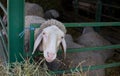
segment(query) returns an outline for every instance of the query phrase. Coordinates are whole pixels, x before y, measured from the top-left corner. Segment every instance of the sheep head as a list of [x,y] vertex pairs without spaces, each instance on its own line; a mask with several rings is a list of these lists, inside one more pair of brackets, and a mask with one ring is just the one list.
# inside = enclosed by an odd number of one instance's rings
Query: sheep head
[[34,53],[37,47],[39,47],[40,51],[42,49],[44,56],[47,62],[51,62],[55,60],[53,59],[55,59],[57,55],[57,51],[58,51],[60,44],[62,46],[64,53],[64,59],[66,55],[66,43],[64,38],[65,34],[60,28],[53,24],[50,25],[52,26],[48,26],[42,30],[42,31],[38,36],[35,41],[34,46],[33,52],[32,55]]

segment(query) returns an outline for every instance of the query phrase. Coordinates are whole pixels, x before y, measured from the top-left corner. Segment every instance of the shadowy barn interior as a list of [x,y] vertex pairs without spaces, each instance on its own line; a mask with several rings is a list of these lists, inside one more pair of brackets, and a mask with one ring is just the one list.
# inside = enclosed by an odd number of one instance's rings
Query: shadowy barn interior
[[[87,72],[92,69],[95,70],[98,68],[102,69],[103,72],[103,69],[105,74],[102,74],[96,73],[93,75],[98,76],[102,75],[107,76],[120,76],[120,25],[120,0],[69,0],[25,0],[17,1],[22,3],[18,3],[15,0],[0,0],[0,53],[0,68],[5,68],[2,66],[7,66],[8,64],[6,63],[18,62],[23,61],[26,60],[25,63],[29,63],[25,65],[32,66],[30,65],[33,61],[35,62],[39,61],[38,63],[34,63],[34,65],[41,63],[42,67],[39,71],[44,70],[43,68],[46,67],[50,70],[48,71],[47,69],[47,74],[43,74],[43,72],[39,72],[41,76],[50,76],[49,72],[54,75],[63,76],[92,76],[92,74]],[[62,52],[58,53],[58,62],[48,63],[44,61],[42,63],[39,59],[44,58],[40,56],[44,54],[38,51],[35,54],[33,60],[29,60],[29,57],[31,57],[31,51],[23,51],[22,52],[23,54],[21,55],[25,55],[25,59],[20,56],[20,61],[19,60],[14,54],[17,52],[15,52],[16,48],[18,50],[17,54],[18,53],[21,52],[20,50],[24,50],[23,47],[25,46],[21,45],[25,42],[20,43],[18,46],[20,46],[20,48],[19,51],[16,47],[14,44],[14,42],[19,42],[18,40],[14,39],[10,41],[12,36],[12,32],[16,32],[17,28],[23,31],[17,34],[21,34],[24,30],[24,26],[16,27],[12,27],[7,25],[12,25],[12,20],[17,21],[17,17],[13,17],[20,14],[16,14],[19,10],[19,9],[14,12],[11,11],[14,9],[18,9],[16,8],[20,8],[20,11],[24,9],[23,13],[19,16],[22,19],[18,19],[19,20],[23,23],[24,23],[24,17],[28,15],[40,16],[46,19],[47,20],[53,18],[60,21],[60,22],[64,23],[67,29],[67,33],[66,38],[67,36],[69,46],[67,56],[68,56],[66,61],[65,62],[62,58],[61,53]],[[102,62],[106,64],[110,63],[114,63],[114,64],[99,66],[96,64],[94,64],[98,66],[89,67],[93,64],[91,64],[86,68],[87,67],[84,68],[85,72],[81,70],[82,63],[84,67],[84,59],[83,61],[78,61],[81,63],[72,62],[72,59],[74,59],[74,57],[79,56],[78,58],[83,57],[85,57],[81,55],[87,55],[85,56],[89,55],[87,54],[94,55],[87,58],[89,59],[93,59],[96,63],[99,62],[99,57],[97,61],[98,54],[95,52],[96,55],[90,54],[91,52],[89,51],[90,49],[94,51],[95,50],[99,51],[99,48],[101,51],[103,47],[103,51],[105,48],[114,50],[113,51],[111,56],[101,62],[102,64]],[[75,41],[75,45],[82,43],[80,44],[86,47],[76,48],[74,49],[71,43],[69,43],[69,40],[73,40],[74,43]],[[86,27],[92,27],[96,35],[95,35],[89,34],[91,31],[88,29],[85,30],[89,30],[85,32],[84,29]],[[96,39],[96,41],[95,42],[95,38],[103,38],[109,42],[108,46],[106,46],[106,44],[101,42],[103,40]],[[39,5],[34,7],[27,6],[27,3],[33,3]],[[12,1],[17,3],[15,6],[19,5],[23,7],[12,7],[12,5]],[[4,69],[5,70],[1,70],[0,74],[4,76],[7,74],[3,71],[8,71]],[[32,69],[31,72],[26,76],[39,76],[39,74],[32,75]],[[9,66],[10,68],[12,67],[13,68],[21,66],[22,65],[17,63],[16,66]],[[77,54],[80,48],[81,50],[82,48],[81,52],[87,52],[88,50],[88,53],[83,53]],[[74,69],[71,69],[71,65],[75,63],[75,64],[79,65],[75,67],[72,67]],[[75,54],[74,55],[70,54],[69,56],[69,48],[70,49],[70,53],[75,53],[72,51],[76,50]],[[30,46],[30,50],[33,48],[33,44],[29,44]],[[25,38],[23,38],[23,33],[20,39],[19,38],[20,41]],[[34,40],[34,38],[30,38],[32,43]],[[11,50],[11,46],[15,48],[15,50]],[[9,72],[15,74],[15,70],[14,68],[14,72]],[[41,9],[37,9],[40,5]],[[13,29],[16,28],[15,30],[11,31],[11,29]],[[35,65],[33,70],[36,70]],[[38,10],[41,10],[42,8],[42,13]],[[81,71],[76,70],[77,67],[77,70],[79,66],[79,70]],[[33,30],[31,33],[33,34],[34,37]],[[84,33],[87,33],[90,35],[86,36],[88,35]],[[90,62],[86,62],[85,64],[87,64]],[[32,13],[32,10],[36,10],[34,11]],[[51,13],[51,10],[55,10],[53,11]],[[15,13],[13,14],[11,16],[11,13]],[[93,42],[94,43],[89,43],[89,42]],[[10,6],[11,6],[11,7],[7,7]],[[12,42],[13,41],[13,46]],[[76,60],[77,62],[77,57]],[[15,61],[13,60],[16,59]],[[37,65],[36,68],[38,67]],[[90,74],[91,74],[91,75],[87,75]],[[100,41],[100,45],[99,44]]]

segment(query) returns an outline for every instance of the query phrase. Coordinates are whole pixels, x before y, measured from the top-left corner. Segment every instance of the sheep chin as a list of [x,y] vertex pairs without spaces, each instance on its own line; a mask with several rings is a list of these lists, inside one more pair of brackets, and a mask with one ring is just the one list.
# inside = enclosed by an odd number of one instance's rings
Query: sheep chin
[[47,62],[50,62],[48,63],[55,61],[48,58],[45,58]]

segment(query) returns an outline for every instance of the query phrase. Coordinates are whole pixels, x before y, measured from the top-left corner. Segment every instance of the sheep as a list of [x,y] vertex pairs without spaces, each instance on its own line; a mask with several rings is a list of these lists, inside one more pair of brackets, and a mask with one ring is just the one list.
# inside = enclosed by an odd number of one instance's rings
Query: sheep
[[[92,52],[93,51],[88,51],[90,52],[77,52],[67,53],[66,56],[65,60],[62,61],[64,62],[60,62],[60,61],[62,57],[58,55],[57,60],[55,60],[55,61],[51,63],[47,63],[49,69],[54,70],[60,70],[60,67],[62,69],[66,69],[75,67],[79,65],[79,63],[84,62],[82,61],[86,61],[80,66],[88,66],[95,65],[104,64],[104,62],[101,54]],[[70,49],[75,48],[73,49],[78,48],[82,48],[86,46],[82,45],[81,45],[74,42],[72,36],[70,34],[66,34],[65,36],[66,46],[67,44],[67,49]],[[100,70],[96,70],[90,71],[88,72],[89,76],[94,76],[98,74],[100,76],[104,76],[105,74],[104,70],[102,69],[98,69]]]
[[40,5],[33,3],[26,2],[25,5],[25,14],[26,16],[29,15],[37,16],[42,17],[46,19],[49,19],[54,18],[55,19],[59,17],[59,12],[53,9],[47,10],[44,14],[44,11],[42,7]]
[[[36,16],[41,17],[46,19],[50,19],[54,18],[55,19],[59,17],[59,12],[53,9],[47,10],[44,14],[44,11],[42,7],[40,5],[33,3],[26,2],[25,5],[25,16]],[[2,19],[3,23],[7,26],[7,15],[4,14],[4,15]]]
[[44,11],[42,7],[40,5],[33,3],[26,2],[25,5],[25,15],[31,15],[35,16],[44,17]]
[[[32,23],[41,23],[41,25],[39,29],[35,30],[35,37],[34,48],[32,54],[34,54],[34,53],[38,46],[39,48],[39,50],[43,51],[44,56],[47,62],[51,62],[54,61],[57,55],[57,51],[58,51],[60,44],[63,49],[64,53],[64,57],[66,57],[66,43],[64,38],[66,31],[66,29],[62,23],[56,20],[52,19],[46,21],[46,20],[40,17],[32,16],[26,16],[25,19],[25,27],[30,27],[28,26]],[[29,42],[29,31],[26,30],[25,35],[25,42],[26,40],[25,44],[27,44],[24,46],[27,46]]]
[[[78,44],[81,44],[87,46],[85,47],[89,47],[100,46],[111,45],[111,43],[105,39],[96,32],[94,31],[92,27],[84,27],[84,29],[81,36],[80,35],[77,39]],[[99,51],[95,51],[93,52],[100,53],[103,57],[104,61],[108,58],[113,55],[113,50],[109,50],[105,49],[106,50]]]
[[[65,69],[67,67],[69,66],[65,66],[64,63],[70,65],[69,60],[68,61],[69,57],[72,57],[73,56],[74,57],[76,58],[74,55],[76,54],[72,55],[71,53],[72,56],[70,56],[68,53],[66,55],[65,62],[62,63],[63,57],[64,56],[58,55],[58,56],[56,60],[50,63],[47,63],[49,69],[52,70],[60,70],[60,68],[65,67],[62,69]],[[81,45],[80,45],[74,42],[73,41],[72,36],[70,34],[66,34],[65,36],[65,40],[66,42],[67,48],[80,48],[85,46]],[[70,59],[71,61],[75,59],[72,59],[74,58]],[[79,62],[73,62],[77,64]]]
[[54,18],[55,19],[59,17],[60,16],[58,11],[57,11],[53,9],[49,9],[51,10],[47,10],[45,13],[44,19],[45,17],[45,19],[49,19]]
[[[68,53],[66,55],[65,64],[70,65],[69,68],[75,67],[78,66],[79,63],[83,61],[86,61],[80,66],[88,66],[95,65],[104,64],[104,62],[101,54],[92,52],[90,51],[86,52],[82,52]],[[79,48],[86,47],[84,45],[75,43],[73,40],[71,35],[66,35],[66,42],[68,50],[70,48]],[[105,74],[104,70],[98,69],[100,70],[98,70],[89,71],[88,75],[89,73],[89,76],[95,76],[97,74],[100,76],[104,76]]]
[[[68,54],[66,55],[66,59],[70,61],[74,60],[73,61],[73,62],[71,66],[73,67],[77,66],[76,62],[77,63],[83,60],[86,60],[85,64],[84,62],[82,66],[96,65],[97,63],[97,65],[102,64],[104,64],[106,59],[112,55],[113,53],[113,51],[111,50],[105,50],[101,51],[95,51],[83,52]],[[78,44],[83,45],[84,45],[84,47],[98,46],[111,45],[111,44],[110,42],[106,40],[96,32],[94,31],[92,27],[85,27],[81,36],[80,37],[79,36],[77,40]],[[89,76],[95,76],[93,75],[97,76],[95,75],[104,76],[105,76],[105,72],[104,69],[100,69],[98,70],[94,70],[89,72]],[[67,62],[67,64],[69,63],[71,62]],[[67,44],[67,41],[66,42]],[[96,73],[98,74],[95,74]]]

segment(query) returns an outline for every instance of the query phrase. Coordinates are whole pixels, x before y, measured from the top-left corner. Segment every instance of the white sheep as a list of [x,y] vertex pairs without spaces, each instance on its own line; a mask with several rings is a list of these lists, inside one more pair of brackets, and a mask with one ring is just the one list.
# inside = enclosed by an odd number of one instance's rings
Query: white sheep
[[25,5],[25,15],[31,15],[35,16],[44,17],[44,11],[42,7],[40,5],[33,3],[26,2]]
[[[66,58],[64,62],[68,65],[70,65],[69,68],[75,67],[79,65],[78,64],[82,62],[82,61],[86,61],[80,66],[88,66],[95,65],[104,64],[103,58],[101,54],[90,51],[86,52],[76,52],[68,53],[66,54]],[[75,48],[73,50],[76,48],[81,48],[86,46],[79,44],[78,44],[73,41],[72,36],[68,34],[68,36],[67,34],[65,38],[66,40],[67,47],[68,49],[71,48]],[[98,74],[100,76],[104,76],[105,74],[104,70],[102,69],[100,69],[98,70],[89,71],[88,73],[88,76],[96,76]]]
[[[87,47],[101,46],[111,45],[111,43],[107,40],[105,39],[96,32],[94,31],[92,27],[84,27],[84,29],[82,35],[78,37],[77,41],[78,43],[86,46]],[[99,50],[100,51],[95,51],[93,52],[99,53],[103,56],[104,62],[108,57],[112,56],[113,52],[113,50],[110,50],[106,49],[101,51]]]
[[[52,70],[60,70],[60,68],[64,69],[68,69],[78,66],[79,64],[80,63],[84,61],[86,61],[80,66],[88,66],[95,65],[104,64],[104,62],[101,54],[92,52],[93,51],[88,51],[90,52],[77,52],[67,53],[66,56],[65,60],[64,60],[62,64],[60,61],[61,60],[55,60],[55,61],[51,63],[46,63],[48,64],[48,68]],[[65,39],[67,46],[68,50],[69,49],[75,48],[72,50],[75,51],[73,50],[77,48],[81,48],[85,46],[83,45],[81,45],[74,42],[72,36],[70,34],[66,34]],[[104,70],[102,69],[97,70],[90,71],[86,74],[89,76],[96,76],[98,74],[100,76],[104,76],[105,74]],[[59,55],[57,59],[61,59],[63,57],[60,56]],[[64,65],[65,64],[67,65]]]
[[[56,20],[52,19],[45,21],[43,18],[34,16],[26,16],[25,23],[25,25],[26,27],[30,25],[30,23],[42,23],[39,29],[37,30],[35,30],[35,39],[36,37],[34,44],[34,48],[32,54],[34,54],[34,53],[38,46],[40,50],[43,51],[44,56],[47,62],[51,62],[55,59],[57,55],[57,51],[58,51],[60,44],[62,47],[64,52],[64,56],[66,56],[66,43],[64,39],[64,38],[66,31],[66,30],[63,24],[60,22]],[[24,32],[26,33],[25,36],[26,46],[28,43],[26,42],[29,42],[29,31],[26,31],[28,32]]]
[[[61,58],[63,60],[63,56],[60,55],[59,54],[56,60],[50,63],[47,63],[48,64],[48,68],[52,70],[60,70],[61,67],[64,67],[63,69],[64,69],[70,65],[70,61],[73,61],[74,63],[72,65],[74,65],[79,63],[78,60],[76,60],[77,57],[76,57],[76,53],[68,53],[66,54],[65,62],[62,63],[61,61]],[[81,47],[85,47],[83,45],[80,45],[74,42],[73,41],[72,36],[70,34],[67,34],[65,35],[65,41],[66,41],[67,48],[81,48]],[[68,64],[66,66],[63,63]],[[65,67],[64,66],[65,66]]]
[[44,19],[45,17],[45,19],[49,19],[54,18],[55,19],[59,17],[60,15],[58,11],[54,9],[49,9],[51,10],[47,10],[45,13]]

